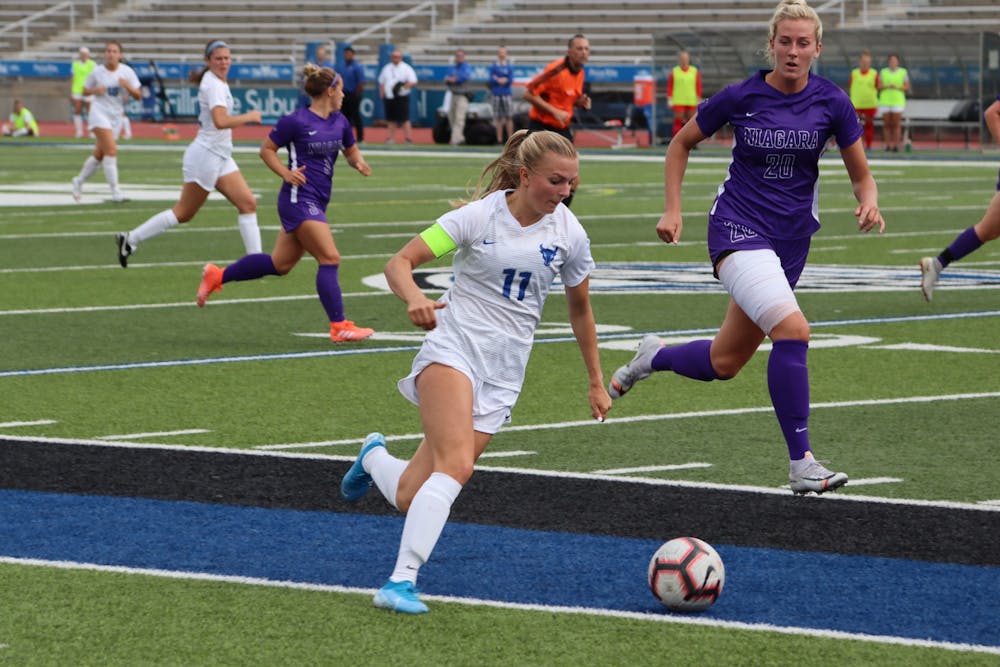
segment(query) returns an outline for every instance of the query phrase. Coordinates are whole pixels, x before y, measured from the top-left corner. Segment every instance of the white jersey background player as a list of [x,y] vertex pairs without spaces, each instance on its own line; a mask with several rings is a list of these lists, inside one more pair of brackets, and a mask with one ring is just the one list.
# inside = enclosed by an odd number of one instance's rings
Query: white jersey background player
[[88,117],[88,124],[96,139],[94,151],[86,160],[80,172],[72,181],[72,195],[78,202],[81,198],[83,183],[100,168],[104,170],[111,192],[112,202],[120,202],[125,200],[119,188],[116,141],[121,132],[124,118],[124,97],[129,96],[137,100],[141,98],[141,85],[137,75],[131,67],[121,62],[123,50],[119,41],[108,41],[105,47],[103,64],[96,67],[85,79],[83,92],[85,96],[93,96]]
[[261,253],[262,244],[256,211],[256,199],[233,158],[232,129],[262,121],[261,111],[255,109],[233,116],[235,103],[226,79],[232,64],[231,49],[225,41],[210,40],[204,50],[205,67],[199,71],[189,73],[190,82],[198,85],[199,129],[196,138],[185,150],[182,166],[183,184],[179,199],[175,205],[154,215],[130,231],[117,233],[115,237],[119,261],[123,268],[127,267],[128,259],[139,245],[194,217],[213,190],[217,190],[237,208],[237,225],[247,254]]
[[[557,276],[563,281],[571,325],[583,356],[589,381],[588,398],[592,416],[602,421],[612,402],[602,383],[595,322],[589,299],[589,275],[594,266],[586,233],[574,215],[561,203],[578,180],[578,157],[571,141],[553,132],[519,131],[510,137],[501,156],[486,168],[477,191],[487,193],[457,210],[447,213],[390,259],[384,271],[391,289],[406,303],[409,319],[429,332],[414,361],[411,374],[399,382],[400,391],[419,406],[425,436],[409,463],[389,455],[382,434],[369,434],[358,457],[342,481],[341,494],[349,502],[363,497],[373,482],[388,501],[406,514],[396,565],[386,585],[374,597],[375,606],[405,613],[428,612],[415,587],[417,572],[430,555],[447,520],[452,505],[494,433],[507,421],[520,392],[535,332],[548,293]],[[412,269],[455,250],[453,284],[439,302],[429,299],[414,281]]]

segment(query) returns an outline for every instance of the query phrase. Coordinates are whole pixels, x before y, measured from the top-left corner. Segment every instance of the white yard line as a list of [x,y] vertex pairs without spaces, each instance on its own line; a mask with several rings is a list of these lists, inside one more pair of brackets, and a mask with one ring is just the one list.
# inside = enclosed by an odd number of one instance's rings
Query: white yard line
[[714,465],[710,463],[693,462],[689,463],[668,465],[648,466],[600,470],[593,471],[593,474],[615,475],[625,475],[635,473],[643,473],[692,469],[709,468]]
[[128,441],[136,439],[152,438],[154,437],[199,434],[209,433],[212,431],[205,429],[184,429],[178,430],[155,432],[151,432],[97,436],[95,438],[99,440],[118,441]]
[[27,426],[52,425],[58,422],[55,420],[47,420],[23,421],[18,421],[4,422],[0,423],[0,428],[11,428]]

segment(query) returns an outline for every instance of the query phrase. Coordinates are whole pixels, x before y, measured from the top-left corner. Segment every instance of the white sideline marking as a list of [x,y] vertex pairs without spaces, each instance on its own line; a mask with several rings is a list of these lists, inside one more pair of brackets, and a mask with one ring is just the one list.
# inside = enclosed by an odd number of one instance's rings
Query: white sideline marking
[[1000,499],[996,499],[992,500],[988,500],[978,501],[981,505],[994,506],[1000,507]]
[[1000,350],[937,345],[913,343],[899,343],[895,344],[867,346],[873,349],[915,351],[943,352],[966,353],[995,354],[1000,354]]
[[599,470],[594,470],[592,474],[618,475],[636,473],[655,472],[679,470],[706,468],[714,467],[711,463],[692,462],[690,463],[668,465],[652,466]]
[[0,428],[10,428],[26,426],[45,425],[49,425],[59,423],[55,420],[47,420],[25,421],[16,421],[0,423]]
[[901,483],[906,481],[900,478],[888,477],[874,477],[872,478],[849,479],[848,485],[854,487],[854,486],[875,485],[893,483]]
[[[872,643],[940,649],[955,651],[1000,655],[1000,646],[946,642],[886,635],[875,635],[824,629],[718,620],[706,617],[680,614],[630,612],[596,608],[514,603],[474,598],[423,594],[421,599],[445,603],[549,613],[596,616],[717,628],[868,642]],[[253,577],[106,565],[82,562],[33,559],[0,556],[0,563],[12,565],[159,577],[167,579],[217,582],[251,586],[371,596],[376,589],[276,580]]]
[[164,436],[184,435],[209,433],[212,431],[205,429],[186,429],[179,430],[156,432],[151,432],[113,435],[97,436],[96,439],[101,440],[109,440],[109,441],[138,439],[145,438]]
[[480,455],[480,459],[487,458],[501,458],[508,457],[531,456],[536,456],[538,452],[525,450],[513,450],[509,451],[497,451],[485,452]]
[[[825,348],[853,347],[862,346],[869,347],[881,340],[881,338],[847,334],[828,334],[816,333],[811,336],[809,344],[809,350]],[[635,351],[637,343],[635,339],[620,339],[609,341],[602,341],[597,344],[602,349],[608,349],[626,351]],[[698,338],[698,333],[686,336],[674,336],[661,338],[663,345],[673,345],[682,344]],[[757,348],[757,352],[769,352],[772,348],[772,343],[763,343]]]
[[[1000,397],[1000,392],[982,392],[977,393],[906,397],[815,403],[810,404],[811,409],[854,407],[934,402],[952,400],[971,400]],[[630,417],[609,417],[603,424],[625,424],[629,423],[694,418],[741,415],[772,412],[773,406],[767,406],[646,415],[638,415]],[[591,419],[535,424],[509,425],[502,428],[503,432],[543,430],[594,426],[602,424]],[[253,449],[265,451],[336,446],[341,445],[358,445],[364,438],[345,439],[306,443],[289,443],[257,446]],[[418,440],[423,438],[423,433],[413,433],[389,436],[386,440]]]
[[[197,452],[223,456],[249,456],[317,460],[331,460],[353,462],[357,455],[328,455],[309,453],[263,451],[259,448],[253,449],[225,449],[217,447],[140,443],[124,443],[108,441],[29,436],[3,436],[4,443],[63,444],[85,446],[116,447],[128,449],[147,449],[160,451]],[[510,474],[569,479],[606,481],[618,483],[630,483],[681,488],[693,488],[726,491],[737,491],[769,495],[787,495],[788,491],[772,487],[702,482],[644,477],[627,477],[579,472],[554,471],[498,466],[478,466],[478,470],[501,472]],[[827,494],[811,499],[820,502],[863,502],[880,504],[980,511],[1000,511],[1000,505],[991,505],[972,502],[893,498],[873,496]],[[386,436],[386,441],[422,438],[422,435]],[[363,439],[355,438],[338,443],[358,445]],[[597,424],[588,420],[587,424]]]

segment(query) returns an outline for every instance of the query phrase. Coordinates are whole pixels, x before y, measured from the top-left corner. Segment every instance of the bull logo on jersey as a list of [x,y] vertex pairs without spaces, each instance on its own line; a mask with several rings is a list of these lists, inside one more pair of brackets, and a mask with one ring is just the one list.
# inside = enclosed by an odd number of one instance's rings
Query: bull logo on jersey
[[540,243],[539,248],[543,261],[544,266],[548,267],[555,258],[558,251],[558,247],[548,248],[544,247],[544,245]]

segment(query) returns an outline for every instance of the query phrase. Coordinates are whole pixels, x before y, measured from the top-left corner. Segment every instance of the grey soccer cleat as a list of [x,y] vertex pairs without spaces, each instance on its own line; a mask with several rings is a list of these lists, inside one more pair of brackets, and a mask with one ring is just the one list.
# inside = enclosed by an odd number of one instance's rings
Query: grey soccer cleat
[[653,370],[651,365],[653,357],[662,346],[662,341],[656,336],[651,334],[644,337],[639,343],[637,352],[631,361],[626,365],[621,367],[615,371],[609,384],[608,391],[612,399],[619,398],[629,391],[636,382],[649,377]]
[[847,473],[829,471],[821,462],[813,460],[796,474],[790,472],[789,485],[792,491],[797,495],[802,495],[812,492],[819,494],[837,489],[848,483],[848,477]]
[[926,301],[932,300],[934,290],[938,282],[940,274],[943,269],[938,259],[934,257],[925,257],[920,260],[919,264],[921,271],[921,290]]

